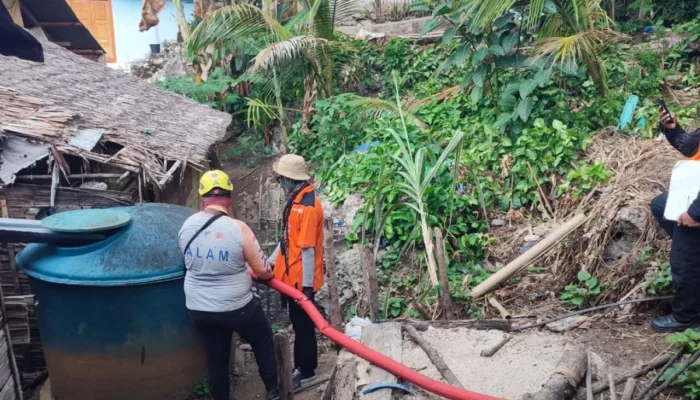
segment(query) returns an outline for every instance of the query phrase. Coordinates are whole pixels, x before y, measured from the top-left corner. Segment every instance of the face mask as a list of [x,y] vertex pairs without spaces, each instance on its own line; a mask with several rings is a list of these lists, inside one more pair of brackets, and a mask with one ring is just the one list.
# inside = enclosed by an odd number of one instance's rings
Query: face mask
[[281,186],[284,191],[288,194],[294,191],[298,188],[298,183],[280,176],[277,179]]

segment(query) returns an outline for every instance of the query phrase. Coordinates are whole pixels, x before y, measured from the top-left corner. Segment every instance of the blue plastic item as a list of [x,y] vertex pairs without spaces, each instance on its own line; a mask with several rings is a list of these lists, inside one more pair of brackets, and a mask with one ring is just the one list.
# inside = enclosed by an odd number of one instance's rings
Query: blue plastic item
[[[103,241],[80,247],[59,247],[47,244],[30,244],[17,258],[17,264],[29,277],[31,289],[35,296],[37,320],[51,381],[52,394],[58,399],[85,400],[121,400],[184,399],[191,395],[192,387],[206,375],[205,352],[199,337],[188,316],[183,288],[184,267],[178,244],[178,232],[186,218],[195,212],[191,209],[167,204],[146,204],[138,206],[99,210],[106,215],[128,215],[132,222],[114,232]],[[79,218],[93,214],[92,209],[70,213]]]
[[362,393],[366,394],[382,389],[395,389],[403,391],[406,394],[413,395],[413,393],[406,384],[383,382],[379,382],[381,383],[376,383],[366,386]]
[[623,110],[619,123],[615,132],[616,133],[623,129],[628,125],[630,125],[633,119],[634,112],[638,103],[639,99],[637,95],[631,95],[628,99]]
[[128,224],[132,220],[129,214],[117,208],[110,209],[93,209],[70,211],[54,214],[42,220],[41,223],[45,228],[60,232],[69,232],[73,233],[88,232],[97,232],[120,228]]
[[76,285],[101,286],[118,286],[156,282],[180,278],[184,276],[183,258],[177,243],[177,234],[185,219],[195,212],[191,209],[172,205],[151,203],[132,207],[123,207],[101,210],[84,210],[55,214],[52,218],[67,214],[79,221],[82,213],[93,217],[95,211],[109,215],[126,215],[134,222],[110,235],[106,240],[81,247],[58,247],[45,244],[30,244],[17,258],[18,264],[22,270],[31,277],[49,282]]

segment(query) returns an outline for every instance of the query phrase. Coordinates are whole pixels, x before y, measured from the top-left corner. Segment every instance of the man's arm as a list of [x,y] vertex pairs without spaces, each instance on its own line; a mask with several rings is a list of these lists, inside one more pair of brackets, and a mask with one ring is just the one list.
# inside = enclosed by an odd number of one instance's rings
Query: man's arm
[[251,229],[246,224],[241,222],[240,225],[243,236],[243,253],[244,259],[248,265],[257,276],[259,278],[263,280],[267,280],[273,277],[272,273],[266,261],[261,248]]
[[664,109],[660,109],[661,117],[660,125],[661,131],[664,134],[671,145],[685,156],[690,158],[697,154],[700,146],[700,129],[694,131],[690,133],[686,132],[678,123],[676,114],[667,114]]

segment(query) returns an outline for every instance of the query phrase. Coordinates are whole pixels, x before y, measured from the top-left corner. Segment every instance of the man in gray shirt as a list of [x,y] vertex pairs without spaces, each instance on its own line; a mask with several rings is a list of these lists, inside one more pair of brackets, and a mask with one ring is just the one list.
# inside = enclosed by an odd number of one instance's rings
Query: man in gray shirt
[[199,192],[202,197],[203,210],[187,219],[179,232],[179,245],[185,260],[186,273],[184,287],[187,307],[191,318],[203,337],[207,351],[208,374],[212,397],[216,400],[229,400],[229,363],[232,335],[234,331],[250,344],[254,352],[260,375],[266,388],[268,400],[278,398],[276,364],[271,326],[265,317],[259,301],[252,293],[252,281],[249,268],[262,280],[271,279],[272,273],[251,229],[241,221],[228,217],[233,187],[227,175],[220,170],[205,172],[200,182]]

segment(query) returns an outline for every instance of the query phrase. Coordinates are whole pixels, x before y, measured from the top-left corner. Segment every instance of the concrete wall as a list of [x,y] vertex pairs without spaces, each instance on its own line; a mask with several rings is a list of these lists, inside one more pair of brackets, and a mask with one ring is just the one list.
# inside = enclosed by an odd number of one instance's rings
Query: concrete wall
[[[138,26],[141,19],[141,0],[112,0],[117,58],[117,62],[109,66],[124,68],[132,62],[146,59],[150,51],[150,44],[161,43],[166,40],[173,40],[177,39],[178,28],[176,12],[171,0],[166,1],[166,8],[158,14],[160,24],[144,32],[139,32]],[[193,12],[193,3],[182,1],[183,7],[186,18],[190,19]]]

